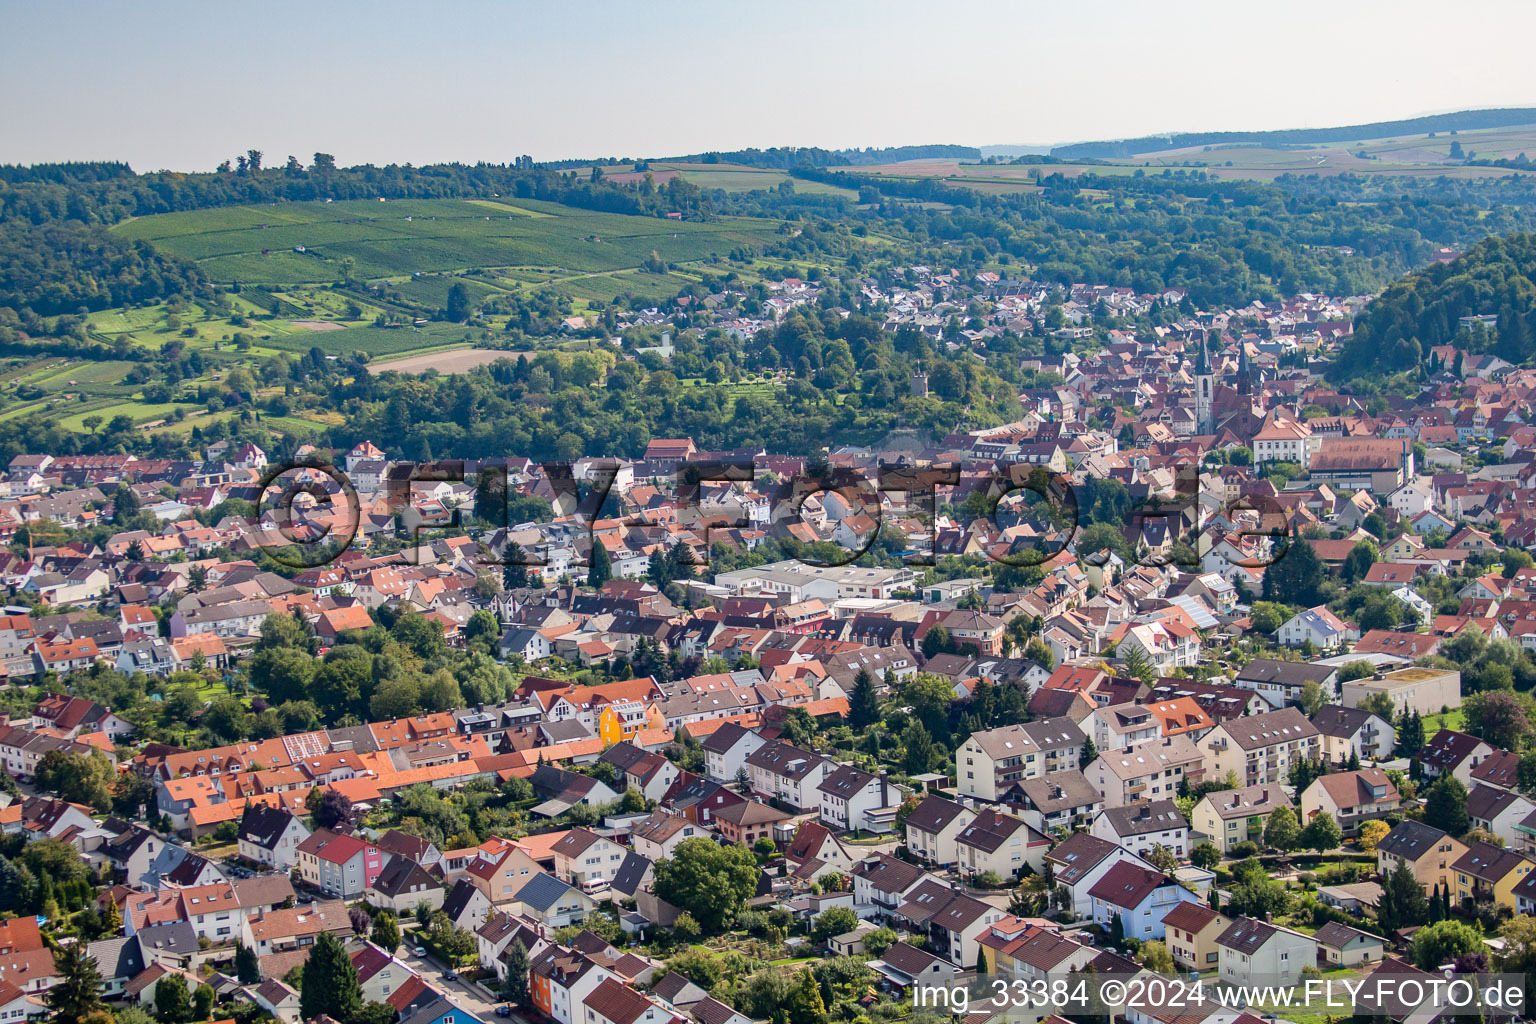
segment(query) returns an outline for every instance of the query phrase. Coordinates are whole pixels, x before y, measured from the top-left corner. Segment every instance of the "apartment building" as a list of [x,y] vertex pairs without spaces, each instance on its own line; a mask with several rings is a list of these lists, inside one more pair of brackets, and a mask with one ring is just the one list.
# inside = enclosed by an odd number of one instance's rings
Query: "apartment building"
[[998,802],[1019,782],[1053,772],[1077,769],[1086,736],[1070,718],[1060,717],[973,733],[957,751],[958,790],[962,795],[991,802]]

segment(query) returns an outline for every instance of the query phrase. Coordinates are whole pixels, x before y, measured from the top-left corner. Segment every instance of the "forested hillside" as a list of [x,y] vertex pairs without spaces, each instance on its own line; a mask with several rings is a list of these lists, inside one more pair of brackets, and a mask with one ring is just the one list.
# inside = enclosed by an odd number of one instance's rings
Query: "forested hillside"
[[[1346,377],[1361,373],[1414,371],[1429,360],[1432,347],[1453,343],[1474,353],[1490,352],[1518,364],[1536,353],[1536,234],[1520,233],[1504,237],[1488,237],[1453,262],[1431,265],[1392,284],[1357,320],[1355,331],[1340,360],[1339,373]],[[1488,315],[1497,315],[1497,327],[1486,328],[1480,323],[1468,328],[1459,327],[1459,318]]]

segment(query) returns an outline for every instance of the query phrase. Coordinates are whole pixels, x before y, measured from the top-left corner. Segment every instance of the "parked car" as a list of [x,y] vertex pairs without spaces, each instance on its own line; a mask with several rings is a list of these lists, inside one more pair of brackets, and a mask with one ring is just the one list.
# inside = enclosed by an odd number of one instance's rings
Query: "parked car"
[[496,1007],[495,1012],[498,1017],[510,1017],[512,1013],[510,1005],[503,1004]]
[[426,949],[420,945],[413,948],[413,953],[418,957],[426,957]]
[[457,980],[457,975],[455,971],[451,969],[443,971],[442,978],[447,981],[453,981]]

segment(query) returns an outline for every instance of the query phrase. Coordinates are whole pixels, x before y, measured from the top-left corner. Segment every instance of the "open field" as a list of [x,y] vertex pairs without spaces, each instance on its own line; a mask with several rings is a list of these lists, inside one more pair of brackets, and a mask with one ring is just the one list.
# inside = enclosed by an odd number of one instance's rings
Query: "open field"
[[215,281],[272,286],[341,281],[348,259],[356,276],[364,278],[409,278],[414,274],[506,267],[543,268],[566,274],[599,273],[636,269],[653,250],[670,263],[695,261],[744,245],[760,245],[772,236],[774,225],[758,220],[732,217],[705,223],[601,213],[534,201],[509,199],[493,203],[452,200],[356,201],[236,207],[137,218],[114,229],[128,238],[143,239],[200,263]]
[[1109,175],[1159,172],[1163,168],[1203,168],[1215,177],[1271,180],[1283,174],[1334,176],[1347,173],[1369,176],[1415,175],[1460,178],[1500,177],[1513,173],[1534,173],[1503,168],[1470,166],[1451,156],[1452,143],[1459,143],[1464,153],[1489,158],[1517,158],[1523,154],[1536,157],[1536,127],[1523,127],[1405,136],[1296,148],[1236,144],[1178,148],[1099,163],[1073,162],[1027,164],[981,164],[949,159],[916,160],[851,168],[854,173],[913,179],[935,178],[981,191],[1015,191],[1003,183],[1013,180],[1033,180],[1037,174],[1076,177],[1086,173]]
[[488,365],[502,358],[516,360],[520,355],[532,358],[535,353],[483,349],[456,348],[433,351],[394,359],[371,362],[368,367],[369,372],[375,374],[391,371],[407,374],[423,373],[429,370],[436,370],[442,374],[461,373]]
[[265,347],[303,353],[316,346],[328,354],[340,355],[360,351],[374,357],[383,357],[417,351],[422,349],[472,341],[479,331],[458,324],[430,323],[419,326],[379,327],[372,324],[322,332],[298,331],[264,338],[261,343]]

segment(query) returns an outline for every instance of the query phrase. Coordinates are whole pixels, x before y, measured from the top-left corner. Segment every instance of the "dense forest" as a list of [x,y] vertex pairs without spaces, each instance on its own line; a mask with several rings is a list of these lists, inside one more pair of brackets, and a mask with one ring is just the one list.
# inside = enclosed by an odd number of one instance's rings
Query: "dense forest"
[[[1430,350],[1436,346],[1453,344],[1475,353],[1490,352],[1519,365],[1536,352],[1536,234],[1523,233],[1484,239],[1455,261],[1433,264],[1394,283],[1358,317],[1354,335],[1342,353],[1338,373],[1347,376],[1372,371],[1414,371],[1430,361]],[[1460,317],[1497,316],[1497,324],[1491,328],[1479,323],[1463,329]],[[1430,369],[1456,369],[1430,365]]]
[[1127,158],[1147,153],[1194,147],[1243,144],[1271,147],[1294,146],[1313,146],[1445,131],[1474,130],[1536,124],[1536,108],[1500,108],[1483,110],[1468,110],[1401,120],[1317,129],[1300,129],[1240,132],[1179,133],[1118,140],[1077,143],[1054,148],[1050,155],[1065,158],[1089,157],[1104,158]]

